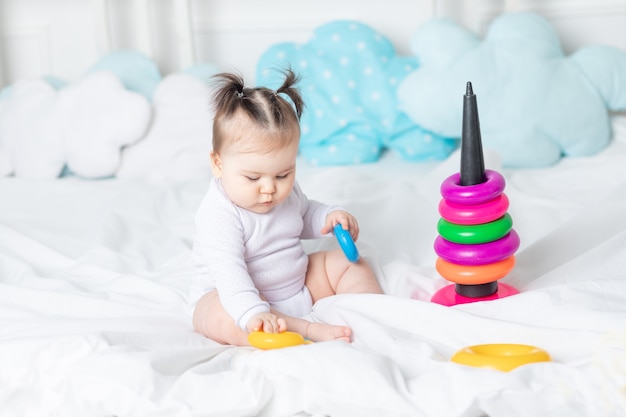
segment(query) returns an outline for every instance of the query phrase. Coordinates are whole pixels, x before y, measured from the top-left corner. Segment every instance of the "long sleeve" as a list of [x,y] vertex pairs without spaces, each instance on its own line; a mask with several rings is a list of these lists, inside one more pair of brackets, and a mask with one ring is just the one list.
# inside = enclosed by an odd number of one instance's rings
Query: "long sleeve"
[[254,282],[249,274],[245,259],[245,235],[243,225],[239,217],[237,208],[219,194],[214,183],[201,204],[196,217],[196,235],[194,245],[194,253],[198,267],[200,284],[205,292],[215,288],[218,292],[222,304],[240,328],[244,329],[251,316],[258,313],[269,311],[269,304],[261,299]]

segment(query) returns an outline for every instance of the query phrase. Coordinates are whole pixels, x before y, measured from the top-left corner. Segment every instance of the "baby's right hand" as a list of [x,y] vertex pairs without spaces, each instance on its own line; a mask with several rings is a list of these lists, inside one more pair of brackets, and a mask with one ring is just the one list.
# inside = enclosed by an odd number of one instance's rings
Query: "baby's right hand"
[[270,312],[265,312],[254,315],[247,324],[247,328],[248,332],[258,331],[262,331],[266,333],[279,333],[283,332],[287,330],[287,325],[285,319],[278,316]]

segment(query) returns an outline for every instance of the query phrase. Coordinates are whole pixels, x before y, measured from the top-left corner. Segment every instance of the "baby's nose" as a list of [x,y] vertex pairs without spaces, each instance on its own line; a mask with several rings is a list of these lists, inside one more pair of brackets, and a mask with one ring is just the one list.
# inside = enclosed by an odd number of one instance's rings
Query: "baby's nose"
[[275,186],[274,181],[270,180],[265,180],[262,182],[261,189],[261,193],[266,194],[271,194],[275,192]]

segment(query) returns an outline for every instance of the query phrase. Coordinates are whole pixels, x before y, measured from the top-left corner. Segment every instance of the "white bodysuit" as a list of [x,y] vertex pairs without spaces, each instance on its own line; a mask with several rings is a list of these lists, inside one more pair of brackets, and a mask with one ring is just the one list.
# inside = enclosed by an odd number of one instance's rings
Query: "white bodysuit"
[[[290,315],[298,314],[298,311],[284,311],[284,301],[303,293],[308,297],[310,306],[310,296],[304,285],[308,259],[300,239],[322,238],[321,230],[330,211],[337,209],[307,198],[296,182],[291,193],[284,202],[272,209],[269,213],[259,214],[241,208],[232,203],[223,191],[219,180],[213,179],[196,215],[196,233],[193,248],[196,271],[192,299],[195,301],[206,292],[217,288],[222,306],[243,330],[250,318],[255,314],[269,311],[270,304],[276,304],[281,312]],[[268,301],[262,301],[260,294]]]

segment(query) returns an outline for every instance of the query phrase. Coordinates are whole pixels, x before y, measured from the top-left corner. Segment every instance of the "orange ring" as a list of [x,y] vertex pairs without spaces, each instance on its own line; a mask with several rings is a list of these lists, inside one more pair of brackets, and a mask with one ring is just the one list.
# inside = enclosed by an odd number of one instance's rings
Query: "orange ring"
[[449,262],[441,258],[437,258],[435,266],[440,275],[447,280],[457,284],[468,285],[477,285],[492,282],[502,278],[508,274],[513,268],[515,264],[515,257],[514,255],[497,262],[483,265],[462,265]]

